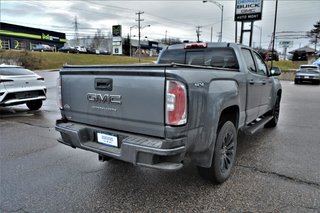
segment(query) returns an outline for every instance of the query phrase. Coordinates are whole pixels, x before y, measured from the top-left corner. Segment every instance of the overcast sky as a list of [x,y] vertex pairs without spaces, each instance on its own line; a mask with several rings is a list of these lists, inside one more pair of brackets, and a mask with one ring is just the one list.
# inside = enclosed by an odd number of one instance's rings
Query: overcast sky
[[[142,30],[142,37],[147,36],[149,40],[155,39],[164,38],[167,30],[167,36],[184,40],[196,41],[196,26],[202,26],[200,39],[204,41],[210,41],[210,28],[213,27],[213,41],[217,41],[220,28],[220,19],[221,11],[218,6],[212,3],[203,3],[202,0],[168,1],[124,1],[120,0],[116,1],[66,1],[60,0],[56,1],[34,0],[22,1],[4,0],[0,0],[0,20],[3,22],[57,31],[66,33],[68,39],[73,38],[75,33],[74,24],[76,15],[78,20],[79,32],[80,37],[89,36],[93,36],[95,32],[99,27],[106,36],[111,30],[111,26],[119,24],[123,26],[123,36],[127,35],[131,26],[137,25],[136,21],[137,17],[136,12],[141,11],[145,12],[140,16],[144,20],[141,26],[152,25]],[[279,0],[277,29],[278,35],[298,35],[310,30],[316,22],[320,20],[320,0]],[[262,20],[255,22],[253,42],[255,46],[259,46],[260,38],[260,29],[262,29],[262,47],[267,48],[270,42],[273,29],[274,14],[275,8],[275,0],[264,0],[263,9]],[[235,0],[222,0],[218,2],[224,5],[223,33],[223,41],[234,42],[235,34],[235,24],[234,20]],[[298,39],[296,36],[292,38],[282,38],[282,40],[289,40],[294,42],[294,48],[307,45],[308,39]],[[137,35],[137,28],[132,28],[132,36]],[[294,31],[290,33],[281,33],[285,31]]]

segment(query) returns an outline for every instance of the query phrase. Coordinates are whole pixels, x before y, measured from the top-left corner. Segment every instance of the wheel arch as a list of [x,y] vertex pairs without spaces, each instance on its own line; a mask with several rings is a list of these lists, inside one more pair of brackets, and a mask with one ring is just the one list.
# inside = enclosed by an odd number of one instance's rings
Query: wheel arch
[[240,110],[238,105],[233,105],[223,109],[223,110],[220,115],[217,132],[218,132],[222,125],[227,121],[231,121],[237,129],[239,125],[239,118]]

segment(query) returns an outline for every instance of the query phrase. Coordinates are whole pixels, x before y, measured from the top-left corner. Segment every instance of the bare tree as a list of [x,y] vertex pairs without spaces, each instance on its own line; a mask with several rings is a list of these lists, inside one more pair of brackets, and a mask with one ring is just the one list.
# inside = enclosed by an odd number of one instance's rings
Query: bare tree
[[101,29],[97,29],[97,33],[96,31],[95,35],[92,40],[91,47],[91,48],[98,49],[100,48],[102,43],[105,38],[105,37]]

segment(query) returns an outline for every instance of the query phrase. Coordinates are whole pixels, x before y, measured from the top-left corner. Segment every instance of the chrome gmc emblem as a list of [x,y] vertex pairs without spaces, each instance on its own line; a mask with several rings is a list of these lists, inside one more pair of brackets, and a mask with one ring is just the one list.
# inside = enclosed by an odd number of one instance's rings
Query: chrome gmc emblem
[[102,103],[111,104],[109,103],[120,104],[122,103],[121,99],[122,99],[121,95],[116,95],[102,94],[92,93],[88,93],[87,95],[87,99],[89,102]]

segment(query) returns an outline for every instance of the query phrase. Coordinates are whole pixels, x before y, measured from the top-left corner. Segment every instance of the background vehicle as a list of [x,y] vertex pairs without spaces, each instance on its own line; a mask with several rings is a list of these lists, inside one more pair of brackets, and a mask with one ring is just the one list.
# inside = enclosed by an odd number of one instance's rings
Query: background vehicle
[[156,64],[149,65],[91,66],[65,66],[60,72],[61,96],[61,112],[62,118],[56,121],[56,130],[60,132],[62,138],[58,141],[64,144],[98,153],[101,161],[113,158],[139,165],[157,169],[170,170],[180,169],[183,165],[183,161],[187,156],[198,167],[201,175],[217,183],[222,183],[229,177],[235,160],[238,130],[242,130],[248,134],[253,134],[265,126],[272,127],[277,125],[280,109],[280,103],[282,91],[280,83],[274,76],[280,75],[280,69],[274,69],[270,71],[259,54],[250,48],[231,43],[189,43],[170,46],[161,53]]
[[42,51],[40,52],[49,51],[54,51],[54,48],[48,45],[44,44],[39,44],[35,45],[32,49],[34,51]]
[[268,61],[274,60],[275,61],[279,61],[279,55],[277,51],[271,52],[273,51],[267,51],[265,54],[265,60]]
[[38,75],[31,71],[18,66],[6,65],[2,64],[0,67],[0,106],[6,106],[22,104],[26,104],[30,110],[35,110],[40,109],[42,105],[42,101],[46,100],[46,88],[44,85],[44,78]]
[[112,53],[106,50],[96,50],[98,51],[97,54],[104,55],[109,55]]
[[76,46],[75,48],[77,51],[77,53],[87,53],[87,49],[85,47],[81,46]]
[[317,60],[313,62],[313,65],[318,65],[316,66],[320,67],[320,58],[317,59]]
[[298,84],[307,81],[307,82],[311,82],[317,84],[319,84],[320,82],[320,67],[317,65],[301,65],[299,69],[296,72],[295,77],[295,81],[294,79],[295,84]]
[[78,51],[74,48],[76,47],[67,46],[65,46],[63,47],[58,50],[59,52],[72,53],[77,53]]

